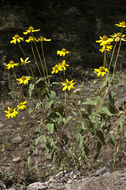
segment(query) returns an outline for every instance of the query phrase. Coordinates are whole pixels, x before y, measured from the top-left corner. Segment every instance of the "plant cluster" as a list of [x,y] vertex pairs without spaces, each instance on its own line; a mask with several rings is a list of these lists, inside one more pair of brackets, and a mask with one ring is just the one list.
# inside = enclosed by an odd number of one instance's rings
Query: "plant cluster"
[[[126,24],[124,21],[115,25],[121,28],[121,31],[108,37],[105,35],[95,42],[100,44],[101,49],[99,51],[104,54],[103,65],[98,68],[95,68],[93,72],[97,74],[97,81],[93,84],[98,83],[98,88],[96,93],[90,96],[87,100],[81,99],[79,101],[75,101],[72,89],[75,88],[76,81],[70,80],[66,76],[66,71],[69,66],[66,62],[65,57],[71,53],[64,48],[61,50],[57,50],[57,55],[60,56],[60,62],[53,67],[50,74],[48,70],[49,67],[46,61],[44,54],[43,41],[51,42],[51,39],[47,39],[43,36],[37,37],[33,34],[40,31],[40,29],[35,29],[31,26],[22,34],[30,36],[26,40],[17,34],[13,37],[10,43],[18,44],[23,54],[23,58],[20,58],[20,63],[15,63],[12,59],[6,66],[7,69],[13,69],[13,74],[19,90],[22,100],[15,109],[8,107],[8,111],[5,111],[7,118],[11,120],[18,115],[19,110],[24,110],[27,102],[29,109],[29,114],[33,114],[36,110],[39,111],[45,110],[46,113],[44,118],[40,119],[39,123],[41,130],[41,126],[45,126],[48,134],[42,134],[39,131],[34,143],[34,147],[37,147],[41,138],[45,141],[45,151],[46,155],[51,154],[51,158],[55,166],[62,166],[62,168],[84,168],[87,161],[92,163],[98,159],[103,146],[109,144],[113,147],[113,151],[112,162],[115,163],[120,149],[120,144],[123,144],[125,140],[123,121],[126,115],[124,110],[119,110],[115,105],[116,95],[112,90],[112,85],[114,85],[114,77],[116,73],[116,68],[122,41],[126,41],[125,36],[122,29],[126,28]],[[32,63],[26,55],[21,45],[24,41],[30,45],[34,59],[34,63]],[[18,78],[15,70],[14,69],[20,66],[24,66],[28,75]],[[34,108],[30,102],[34,90],[37,92],[39,99]],[[41,77],[37,79],[34,75],[34,71],[31,65],[35,64]],[[52,75],[57,75],[59,74],[61,81],[59,82],[51,82]],[[57,97],[57,92],[61,89],[60,85],[62,88],[64,99]],[[23,89],[24,86],[28,88],[29,95],[25,97]],[[46,84],[40,90],[38,87],[38,83]],[[32,154],[29,154],[28,161],[28,165],[30,165]],[[108,51],[111,52],[111,57],[109,61],[107,58]],[[71,95],[73,100],[73,101],[69,104],[68,100]],[[53,91],[54,85],[57,85],[57,91]],[[39,52],[38,43],[40,43],[41,49],[41,53]],[[40,96],[44,89],[45,91],[45,96]],[[37,57],[38,56],[41,66],[38,64]],[[113,65],[113,73],[109,72]],[[116,58],[113,60],[114,54]]]

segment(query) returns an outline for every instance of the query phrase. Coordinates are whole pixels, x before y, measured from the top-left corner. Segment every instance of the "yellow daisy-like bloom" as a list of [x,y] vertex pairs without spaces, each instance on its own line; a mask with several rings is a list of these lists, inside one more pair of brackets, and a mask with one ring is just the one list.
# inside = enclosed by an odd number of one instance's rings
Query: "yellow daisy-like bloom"
[[25,40],[28,44],[30,42],[33,41],[38,42],[37,38],[32,36],[29,36],[29,38]]
[[104,45],[104,44],[113,42],[113,38],[108,38],[105,34],[102,38],[100,35],[100,40],[98,40],[95,42],[102,44],[100,45]]
[[61,56],[65,56],[65,55],[70,53],[70,51],[68,51],[64,48],[61,50],[57,50],[57,55]]
[[24,102],[20,102],[17,107],[18,110],[23,110],[27,107],[26,106],[25,104],[28,102],[25,101]]
[[16,111],[16,107],[15,109],[13,109],[9,107],[8,106],[8,111],[3,111],[8,114],[4,115],[8,118],[12,118],[17,116],[16,115],[19,113]]
[[115,24],[116,26],[124,28],[126,27],[126,22],[124,21],[120,22],[118,23],[120,24]]
[[59,66],[62,70],[66,70],[66,67],[70,65],[66,64],[66,61],[64,59],[60,64],[59,62]]
[[107,44],[102,44],[104,45],[100,44],[100,46],[104,46],[98,51],[101,51],[103,53],[105,51],[110,51],[113,47],[114,46],[110,45],[110,43],[105,43]]
[[58,65],[57,64],[51,69],[53,69],[51,73],[54,74],[55,73],[59,73],[57,72],[62,71],[62,68]]
[[29,81],[29,80],[32,78],[27,76],[23,76],[20,78],[16,80],[20,82],[18,83],[21,84],[27,85]]
[[19,63],[16,63],[12,60],[6,65],[7,69],[14,68],[14,67],[19,65]]
[[34,27],[30,26],[26,31],[27,32],[23,32],[24,35],[28,35],[26,34],[31,33],[40,31],[40,29],[36,29],[35,31]]
[[21,59],[20,57],[21,65],[25,65],[31,62],[32,61],[28,61],[29,57],[27,57],[24,61],[22,57]]
[[109,70],[107,68],[103,67],[99,67],[99,69],[95,69],[93,70],[97,72],[97,76],[100,77],[100,76],[104,77],[105,73],[106,75]]
[[9,42],[12,43],[16,44],[18,42],[19,43],[24,40],[24,38],[19,36],[17,33],[14,37],[11,38],[14,39]]
[[48,39],[42,36],[41,35],[38,39],[38,41],[51,41],[51,39]]
[[72,81],[74,80],[68,81],[68,79],[66,79],[66,83],[62,82],[60,83],[64,86],[62,90],[63,91],[64,91],[68,89],[68,91],[72,90],[70,89],[75,87],[73,85],[76,83]]
[[122,41],[126,41],[126,39],[124,39],[125,35],[124,35],[120,32],[118,33],[113,33],[115,34],[110,36],[112,37],[116,40],[114,41],[118,41],[117,42],[121,40]]

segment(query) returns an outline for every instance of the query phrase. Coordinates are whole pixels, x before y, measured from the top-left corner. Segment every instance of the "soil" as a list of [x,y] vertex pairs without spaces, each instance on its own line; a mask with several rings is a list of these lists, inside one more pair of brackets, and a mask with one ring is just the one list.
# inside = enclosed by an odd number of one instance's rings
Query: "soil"
[[[34,114],[29,114],[27,109],[21,112],[15,119],[11,120],[7,119],[4,112],[8,106],[13,106],[17,102],[9,98],[5,100],[1,100],[0,113],[1,117],[0,118],[0,179],[8,188],[15,184],[20,189],[22,184],[26,186],[34,182],[39,181],[45,181],[63,169],[62,167],[58,168],[53,168],[53,164],[51,160],[51,155],[45,156],[44,152],[45,150],[45,146],[43,140],[41,139],[38,145],[34,147],[36,137],[39,133],[43,134],[47,134],[47,130],[43,124],[39,126],[39,120],[45,115],[44,111],[40,111]],[[100,167],[106,166],[110,168],[110,171],[117,170],[123,172],[126,165],[126,145],[125,142],[122,146],[122,150],[118,152],[117,158],[117,162],[114,166],[110,164],[113,153],[113,150],[111,146],[107,145],[103,147],[100,154],[100,158],[105,162],[97,163],[93,165],[87,164],[83,170],[81,169],[80,175],[88,176],[96,172]],[[116,102],[116,106],[121,110],[125,111],[125,107],[124,102],[126,101],[125,97],[126,93],[126,80],[125,73],[121,74],[120,84],[115,85],[118,98]],[[122,177],[118,178],[118,175],[123,175],[117,172],[114,177],[112,173],[102,177],[103,179],[101,180],[101,177],[97,178],[93,178],[93,183],[94,185],[90,185],[90,180],[86,181],[86,184],[87,190],[91,190],[95,184],[99,190],[100,190],[102,182],[103,181],[108,181],[109,185],[105,185],[106,189],[111,187],[115,190],[118,188],[114,187],[110,182],[109,175],[111,175],[114,185],[116,178],[122,181]],[[93,85],[93,81],[92,80],[85,83],[81,83],[76,86],[76,90],[72,92],[75,93],[76,100],[80,99],[80,95],[78,95],[78,91],[81,89],[83,95],[82,96],[86,99],[89,95],[89,89],[94,89],[96,91],[98,83],[94,88]],[[83,189],[83,181],[73,181],[69,188],[64,187],[67,189]],[[60,184],[55,186],[48,188],[50,189],[60,189]],[[68,101],[70,104],[73,96],[70,95]],[[126,119],[124,122],[124,131],[126,131]],[[120,181],[116,182],[120,184]],[[126,132],[124,136],[126,137]],[[124,181],[125,183],[125,176]],[[126,175],[126,173],[123,174]]]

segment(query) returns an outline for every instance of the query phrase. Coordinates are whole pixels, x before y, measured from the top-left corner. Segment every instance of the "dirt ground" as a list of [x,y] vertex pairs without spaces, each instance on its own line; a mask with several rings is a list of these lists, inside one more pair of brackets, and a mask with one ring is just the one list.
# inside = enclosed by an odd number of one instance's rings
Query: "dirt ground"
[[[38,112],[36,116],[36,114],[30,115],[27,110],[20,112],[20,115],[11,121],[5,117],[4,111],[7,107],[12,105],[12,101],[10,98],[5,100],[1,100],[0,105],[0,166],[0,180],[4,182],[8,188],[14,184],[23,184],[28,185],[34,182],[39,181],[45,181],[57,173],[62,170],[62,168],[52,169],[51,155],[45,156],[44,152],[45,148],[44,142],[41,140],[36,148],[33,147],[35,139],[40,130],[41,134],[47,133],[46,129],[41,124],[41,128],[39,128],[38,122],[43,116],[44,112]],[[123,171],[126,166],[126,151],[125,153],[125,157],[121,158],[119,162],[119,159],[116,166],[111,170],[122,170],[121,173],[117,173],[111,174],[105,174],[105,176],[94,178],[93,179],[92,185],[90,185],[90,178],[86,181],[81,180],[70,182],[73,184],[65,184],[65,188],[68,190],[72,189],[85,190],[92,190],[95,185],[97,190],[101,190],[101,187],[108,190],[111,189],[115,190],[117,189],[122,190],[126,189],[123,185],[121,187],[122,180],[124,174],[124,184],[126,180],[126,172]],[[126,77],[124,72],[123,74],[122,81],[116,90],[117,90],[118,98],[116,103],[119,108],[122,104],[126,99]],[[110,160],[111,154],[111,147],[106,147],[102,150],[101,155],[106,161]],[[100,168],[104,166],[95,165],[87,169],[87,172],[85,167],[85,176],[95,172]],[[88,86],[87,84],[82,88],[84,97],[93,83],[91,81]],[[58,185],[48,188],[50,189],[61,189]],[[116,184],[116,179],[118,178],[120,186]],[[29,159],[32,154],[32,160]],[[28,163],[31,165],[28,168]],[[78,89],[81,87],[78,85]],[[111,180],[114,182],[111,184]],[[84,182],[87,185],[83,185]],[[113,186],[115,183],[115,187]],[[126,122],[123,123],[126,124]]]

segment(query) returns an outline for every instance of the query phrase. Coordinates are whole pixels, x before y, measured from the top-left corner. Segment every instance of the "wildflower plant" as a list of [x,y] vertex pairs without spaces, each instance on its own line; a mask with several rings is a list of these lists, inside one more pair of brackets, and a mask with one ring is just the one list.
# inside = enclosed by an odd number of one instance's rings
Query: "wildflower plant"
[[[125,112],[121,112],[115,107],[116,95],[112,90],[112,84],[114,81],[114,76],[116,69],[119,54],[122,42],[125,42],[125,36],[122,31],[109,36],[100,36],[100,39],[96,41],[100,47],[99,51],[104,54],[103,57],[103,65],[93,70],[96,75],[96,83],[98,83],[97,90],[95,87],[95,92],[91,93],[87,99],[82,98],[76,99],[73,92],[77,84],[74,79],[71,79],[71,76],[67,76],[67,71],[70,67],[65,58],[70,55],[70,52],[64,48],[61,50],[57,50],[56,54],[61,57],[59,62],[52,66],[51,71],[48,71],[49,66],[46,62],[44,51],[44,43],[52,41],[41,35],[37,37],[36,36],[40,31],[40,29],[35,29],[31,26],[22,34],[27,35],[31,35],[26,38],[15,35],[10,43],[18,44],[22,41],[30,47],[33,55],[34,61],[26,55],[21,45],[19,45],[23,55],[20,59],[19,63],[15,63],[14,61],[10,61],[6,66],[7,69],[12,69],[14,77],[21,94],[21,100],[16,107],[13,109],[9,107],[5,112],[8,119],[12,119],[17,116],[19,112],[26,109],[28,103],[29,113],[30,115],[44,112],[44,116],[38,121],[40,130],[35,140],[34,145],[31,146],[31,151],[29,151],[27,160],[28,168],[31,166],[32,153],[42,138],[45,144],[45,151],[46,155],[51,154],[51,158],[55,166],[62,166],[63,169],[67,168],[84,168],[88,160],[92,164],[99,159],[99,155],[103,146],[109,143],[113,146],[114,152],[112,159],[113,163],[115,163],[119,148],[119,142],[123,142],[123,120],[125,116]],[[20,65],[24,66],[28,75],[23,75],[20,79],[14,68]],[[51,82],[51,78],[56,76],[59,75],[60,80],[57,82]],[[115,25],[125,29],[126,25],[124,21]],[[33,64],[38,70],[40,77],[36,77],[33,68]],[[23,89],[25,88],[28,92],[28,96],[24,96]],[[37,92],[38,96],[36,99],[32,97],[34,93],[32,92]],[[44,126],[46,127],[45,134],[40,131]],[[107,56],[108,51],[111,56],[109,61]],[[57,96],[57,91],[61,93],[61,97]],[[71,105],[68,100],[69,96],[72,100]],[[113,127],[116,128],[116,133],[112,132]],[[110,71],[113,65],[114,68],[112,74]],[[113,58],[116,51],[115,60]],[[38,64],[38,58],[41,64]],[[34,104],[31,106],[30,101]],[[111,123],[113,119],[115,123]],[[57,84],[56,91],[54,90]]]

